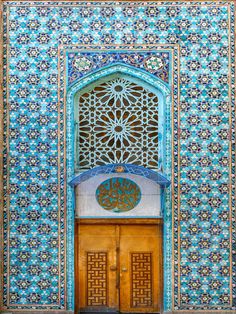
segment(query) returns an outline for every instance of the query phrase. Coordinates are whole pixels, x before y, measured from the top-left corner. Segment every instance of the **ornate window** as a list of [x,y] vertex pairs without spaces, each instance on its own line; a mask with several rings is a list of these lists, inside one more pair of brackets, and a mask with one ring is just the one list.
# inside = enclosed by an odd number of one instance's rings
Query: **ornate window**
[[158,96],[150,89],[144,87],[127,76],[112,76],[109,80],[96,83],[80,91],[77,95],[75,113],[75,121],[76,125],[75,130],[75,151],[76,155],[75,162],[75,171],[79,172],[93,168],[93,167],[113,163],[130,163],[147,167],[153,169],[158,169]]

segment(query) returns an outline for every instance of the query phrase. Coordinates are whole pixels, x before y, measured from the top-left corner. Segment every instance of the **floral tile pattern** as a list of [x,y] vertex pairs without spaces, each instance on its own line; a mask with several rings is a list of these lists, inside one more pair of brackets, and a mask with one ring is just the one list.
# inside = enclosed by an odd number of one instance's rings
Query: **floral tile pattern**
[[125,51],[123,52],[111,52],[102,54],[92,53],[83,54],[79,53],[70,53],[68,56],[68,79],[70,84],[82,76],[81,72],[88,74],[95,70],[113,63],[121,62],[150,72],[164,81],[169,83],[169,54],[165,52],[158,52],[154,57],[152,52],[145,52],[137,54],[130,52]]
[[[236,309],[235,286],[235,268],[234,169],[234,153],[235,135],[232,127],[235,123],[234,109],[234,5],[230,2],[191,2],[187,3],[169,2],[94,2],[90,3],[76,2],[35,2],[29,6],[27,2],[12,2],[4,2],[5,82],[5,129],[4,182],[5,186],[4,237],[4,307],[9,308],[66,309],[65,252],[65,240],[64,209],[58,205],[63,193],[64,182],[62,173],[58,166],[59,145],[58,140],[58,97],[58,48],[67,45],[97,45],[101,47],[117,44],[127,46],[126,51],[118,53],[111,51],[103,54],[104,59],[114,58],[121,63],[126,63],[125,58],[132,55],[133,66],[148,71],[168,83],[173,70],[167,58],[163,58],[161,53],[149,58],[149,51],[137,56],[127,48],[139,44],[143,49],[150,44],[174,44],[179,46],[180,86],[179,121],[175,120],[175,131],[179,137],[180,147],[174,151],[173,157],[179,161],[178,186],[174,201],[178,206],[178,211],[174,210],[174,289],[174,309],[203,309],[208,310]],[[84,54],[80,56],[72,51],[68,58],[68,84],[74,83],[80,76],[81,71],[88,73],[101,65],[98,60],[88,60]],[[165,309],[171,309],[170,295]]]

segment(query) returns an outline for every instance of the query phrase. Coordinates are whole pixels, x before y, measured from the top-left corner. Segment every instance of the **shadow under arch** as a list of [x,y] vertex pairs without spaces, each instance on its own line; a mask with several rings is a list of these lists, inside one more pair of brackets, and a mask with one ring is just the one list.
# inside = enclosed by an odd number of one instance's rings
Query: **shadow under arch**
[[[107,81],[113,77],[117,77],[121,76],[129,79],[139,84],[145,88],[157,94],[160,101],[158,105],[158,113],[161,117],[161,125],[159,124],[162,131],[160,138],[162,140],[161,151],[158,151],[159,156],[161,156],[161,166],[167,178],[171,179],[171,154],[172,150],[171,145],[171,101],[172,95],[170,86],[159,78],[144,70],[120,63],[114,63],[114,64],[101,68],[91,73],[85,75],[68,88],[66,98],[66,186],[66,208],[67,213],[66,217],[67,238],[66,242],[67,278],[67,301],[70,309],[74,310],[74,218],[75,201],[74,188],[68,183],[75,177],[74,158],[75,153],[74,148],[74,112],[76,95],[82,90],[92,85],[95,86],[103,81]],[[170,256],[172,251],[171,244],[167,248],[165,237],[171,240],[172,235],[171,192],[168,188],[165,198],[165,205],[163,218],[164,220],[164,247],[163,251],[164,257],[164,265],[166,265],[165,260],[167,255]],[[164,268],[164,283],[168,281],[168,285],[172,285],[171,279],[171,274],[167,274]],[[166,289],[164,285],[164,296]],[[165,308],[165,299],[163,302]],[[170,264],[168,267],[171,268]]]

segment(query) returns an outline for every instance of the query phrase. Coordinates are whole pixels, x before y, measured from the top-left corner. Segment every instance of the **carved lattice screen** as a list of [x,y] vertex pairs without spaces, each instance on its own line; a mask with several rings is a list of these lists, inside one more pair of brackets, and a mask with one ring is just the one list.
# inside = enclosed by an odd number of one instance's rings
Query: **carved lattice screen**
[[92,168],[96,166],[112,163],[131,163],[148,167],[154,169],[158,169],[158,99],[156,95],[143,87],[122,77],[118,77],[98,85],[92,89],[81,94],[78,99],[78,108],[76,115],[76,170],[80,171]]

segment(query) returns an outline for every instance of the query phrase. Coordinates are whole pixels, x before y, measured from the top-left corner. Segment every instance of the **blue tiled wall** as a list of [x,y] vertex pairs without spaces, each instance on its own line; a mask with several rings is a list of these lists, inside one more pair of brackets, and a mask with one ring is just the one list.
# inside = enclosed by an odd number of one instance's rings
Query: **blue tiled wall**
[[[138,44],[140,51],[151,45],[162,44],[179,49],[179,82],[174,82],[179,91],[180,101],[176,104],[179,114],[179,120],[174,119],[174,127],[179,137],[179,147],[173,147],[173,157],[178,165],[175,171],[177,193],[173,199],[179,209],[173,211],[174,225],[174,248],[172,257],[174,264],[174,286],[165,308],[170,309],[173,296],[175,309],[234,309],[234,256],[232,248],[234,244],[234,128],[234,20],[234,7],[232,2],[161,2],[157,3],[145,2],[95,2],[91,3],[47,2],[4,2],[5,82],[5,129],[4,182],[5,186],[4,237],[4,307],[13,308],[62,309],[73,306],[70,299],[67,307],[66,298],[71,291],[66,290],[65,230],[64,203],[64,167],[58,168],[58,156],[64,158],[58,138],[58,132],[64,128],[62,114],[58,107],[58,46],[99,45],[98,51],[104,48],[103,58],[107,58],[109,46],[120,45],[128,51]],[[72,83],[79,78],[78,73],[69,66],[74,56],[73,52],[66,60],[68,82]],[[132,65],[145,69],[145,61],[150,53],[146,52],[145,58],[134,53],[130,58]],[[153,70],[152,74],[168,83],[173,70],[168,63],[165,72],[158,73]],[[122,56],[117,56],[119,62],[125,62]]]

